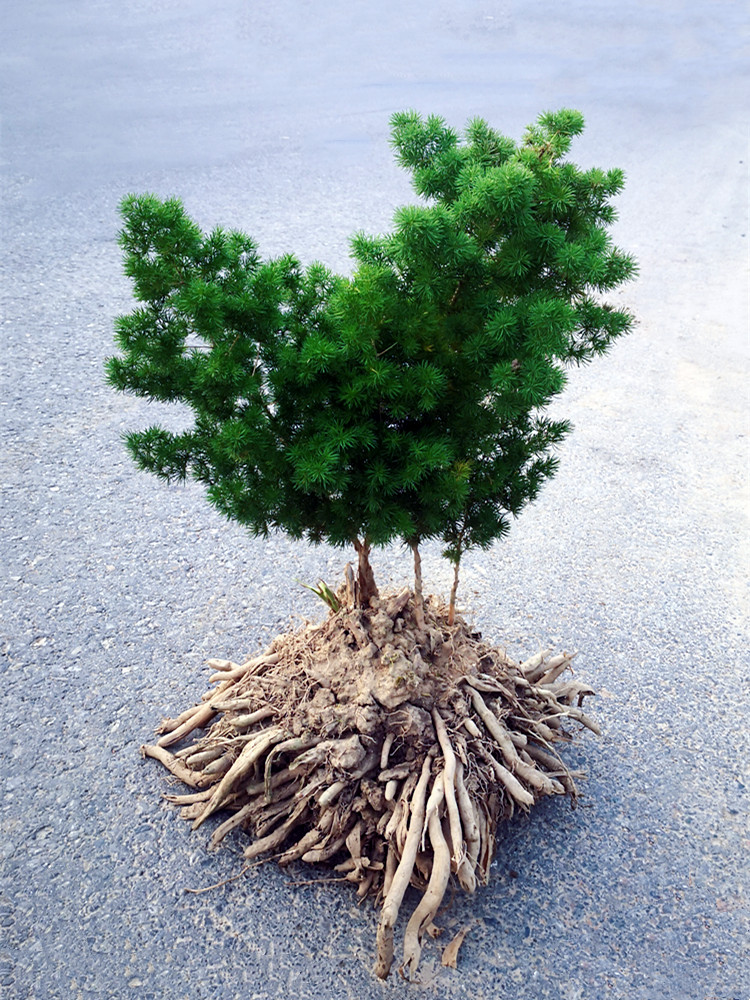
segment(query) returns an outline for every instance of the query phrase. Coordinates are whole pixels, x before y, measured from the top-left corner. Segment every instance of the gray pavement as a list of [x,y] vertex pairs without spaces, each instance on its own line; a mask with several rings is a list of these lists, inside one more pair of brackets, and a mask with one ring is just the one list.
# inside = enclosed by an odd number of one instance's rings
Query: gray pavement
[[[177,1000],[380,998],[412,996],[578,1000],[748,1000],[748,615],[747,18],[737,2],[426,2],[179,1],[4,0],[0,59],[2,187],[0,390],[0,632],[3,757],[0,781],[0,995],[16,998],[167,997]],[[573,377],[560,409],[577,427],[561,452],[561,472],[500,546],[467,557],[461,599],[484,634],[524,656],[546,643],[581,650],[577,669],[601,691],[595,707],[604,737],[585,736],[569,756],[590,774],[582,809],[548,801],[501,832],[490,886],[471,899],[457,897],[441,919],[448,933],[473,920],[455,971],[441,969],[437,945],[426,947],[422,985],[376,981],[370,973],[377,913],[338,884],[294,886],[316,872],[263,867],[211,893],[185,894],[237,872],[239,843],[213,854],[160,798],[169,781],[137,752],[161,716],[182,710],[205,690],[207,656],[241,658],[295,618],[319,615],[315,600],[293,580],[337,579],[345,554],[274,539],[263,543],[222,522],[195,487],[168,489],[133,468],[118,440],[124,430],[164,416],[162,410],[116,395],[103,385],[102,361],[112,348],[112,320],[131,299],[116,247],[117,202],[129,190],[179,195],[201,224],[243,227],[268,255],[288,250],[344,270],[351,231],[381,231],[410,192],[387,147],[389,115],[407,106],[442,114],[458,127],[477,114],[515,137],[543,109],[568,105],[584,111],[588,129],[572,151],[579,162],[627,169],[616,237],[641,260],[641,278],[618,296],[638,313],[639,325],[607,358]],[[409,560],[396,548],[375,556],[381,582],[403,582]],[[447,593],[450,569],[430,547],[423,560],[428,588]]]

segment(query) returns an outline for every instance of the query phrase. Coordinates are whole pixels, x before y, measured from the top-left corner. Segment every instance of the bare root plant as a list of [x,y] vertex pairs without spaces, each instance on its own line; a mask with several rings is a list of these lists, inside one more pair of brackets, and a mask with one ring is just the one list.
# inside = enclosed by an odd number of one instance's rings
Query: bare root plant
[[[157,744],[143,749],[194,789],[173,799],[197,828],[221,813],[211,844],[238,828],[250,834],[246,857],[326,864],[381,906],[375,971],[384,978],[392,964],[394,928],[409,884],[424,893],[406,925],[401,972],[411,978],[451,879],[468,893],[487,881],[497,823],[548,795],[577,796],[576,779],[555,750],[577,724],[597,731],[580,706],[590,688],[564,675],[573,656],[543,651],[520,665],[483,641],[456,612],[461,556],[496,542],[557,469],[556,448],[571,428],[548,409],[565,388],[568,370],[602,355],[632,326],[632,315],[600,299],[636,274],[635,260],[614,246],[607,230],[616,217],[611,201],[624,185],[622,170],[580,169],[565,157],[584,124],[579,111],[563,109],[543,114],[517,143],[475,118],[460,135],[439,118],[408,111],[392,116],[392,146],[423,202],[398,209],[392,232],[377,237],[359,233],[351,238],[352,273],[347,278],[289,255],[263,260],[254,241],[240,230],[201,232],[179,200],[133,195],[123,200],[121,244],[138,307],[116,321],[119,355],[107,361],[108,381],[119,390],[162,403],[179,403],[195,417],[178,432],[158,425],[128,433],[125,441],[139,467],[169,482],[192,478],[205,485],[210,503],[261,538],[274,531],[355,551],[357,557],[337,595],[322,583],[312,588],[331,610],[325,622],[276,639],[266,652],[240,665],[215,661],[214,685],[199,704],[164,724]],[[380,595],[370,561],[371,550],[400,540],[412,552],[414,588]],[[437,540],[455,570],[447,608],[424,595],[420,543]]]

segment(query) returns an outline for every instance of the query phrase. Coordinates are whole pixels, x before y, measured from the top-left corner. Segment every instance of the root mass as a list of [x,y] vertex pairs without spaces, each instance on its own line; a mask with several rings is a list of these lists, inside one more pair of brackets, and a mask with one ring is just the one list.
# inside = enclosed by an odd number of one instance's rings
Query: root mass
[[581,682],[561,679],[574,656],[543,651],[520,665],[486,642],[450,609],[408,592],[371,597],[368,608],[344,606],[321,623],[276,638],[266,652],[240,664],[213,659],[212,686],[198,705],[161,724],[158,743],[142,748],[194,791],[168,797],[197,830],[213,813],[229,813],[211,835],[212,847],[237,827],[249,834],[246,861],[272,854],[281,866],[296,861],[333,865],[341,877],[355,884],[359,898],[372,897],[382,908],[377,935],[376,975],[385,979],[393,962],[395,925],[409,884],[424,893],[407,924],[400,973],[408,979],[416,975],[424,933],[432,933],[434,920],[452,877],[468,893],[487,882],[498,823],[549,794],[577,797],[576,777],[558,756],[554,744],[572,739],[565,721],[599,732],[596,725],[580,708],[584,697],[594,692]]

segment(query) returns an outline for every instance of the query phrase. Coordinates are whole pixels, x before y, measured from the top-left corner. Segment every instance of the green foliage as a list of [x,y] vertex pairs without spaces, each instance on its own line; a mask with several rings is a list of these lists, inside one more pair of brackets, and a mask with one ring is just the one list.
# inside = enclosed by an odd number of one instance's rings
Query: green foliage
[[121,244],[139,308],[117,320],[116,339],[122,354],[107,361],[108,379],[115,388],[151,399],[184,402],[194,411],[194,426],[181,434],[154,427],[127,435],[128,446],[140,467],[170,481],[192,476],[207,486],[209,498],[223,513],[261,535],[279,527],[293,536],[344,546],[361,537],[374,544],[439,537],[455,562],[468,547],[489,546],[556,471],[555,447],[569,430],[567,422],[549,420],[544,410],[565,386],[565,367],[590,361],[631,328],[632,316],[598,299],[636,274],[634,259],[613,246],[607,228],[616,217],[610,201],[624,185],[622,171],[582,170],[563,159],[584,123],[578,111],[544,113],[517,145],[477,118],[469,123],[462,138],[439,118],[405,111],[392,118],[392,142],[398,161],[412,173],[414,188],[426,201],[397,210],[392,233],[375,237],[359,233],[352,238],[353,275],[335,277],[319,264],[304,267],[292,256],[263,261],[251,239],[236,231],[202,234],[177,200],[130,196],[123,201]]
[[325,603],[334,614],[340,610],[341,606],[340,602],[337,596],[323,580],[320,580],[317,587],[305,584],[300,581],[301,586],[315,594],[321,600]]

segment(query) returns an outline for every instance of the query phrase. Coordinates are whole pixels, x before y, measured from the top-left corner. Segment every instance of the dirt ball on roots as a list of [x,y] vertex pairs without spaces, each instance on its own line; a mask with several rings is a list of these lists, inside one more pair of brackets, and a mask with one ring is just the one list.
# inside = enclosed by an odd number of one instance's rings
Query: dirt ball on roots
[[324,621],[277,637],[265,651],[242,664],[212,659],[211,687],[199,704],[161,724],[158,743],[142,748],[194,791],[184,795],[168,795],[197,830],[214,813],[224,817],[209,839],[214,847],[234,828],[248,834],[245,859],[274,858],[281,866],[296,861],[327,865],[356,886],[358,898],[372,897],[380,907],[375,974],[384,979],[393,964],[395,924],[409,884],[423,892],[406,925],[400,970],[407,979],[416,976],[422,945],[452,880],[468,893],[487,882],[498,823],[548,795],[568,795],[575,803],[579,774],[565,767],[556,746],[571,739],[570,724],[599,729],[580,707],[592,688],[566,674],[574,655],[543,650],[520,665],[483,639],[459,616],[449,625],[449,610],[433,599],[416,605],[411,591],[374,598],[367,609],[342,606]]

